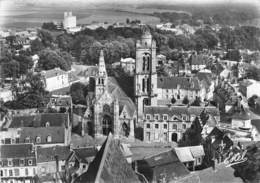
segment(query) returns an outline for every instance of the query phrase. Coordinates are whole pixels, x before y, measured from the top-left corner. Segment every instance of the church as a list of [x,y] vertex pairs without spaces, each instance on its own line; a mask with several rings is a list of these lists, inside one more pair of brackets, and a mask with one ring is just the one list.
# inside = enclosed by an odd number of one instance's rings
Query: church
[[134,124],[136,120],[136,109],[135,105],[132,100],[128,97],[119,85],[114,77],[108,77],[106,69],[103,50],[101,50],[99,60],[98,71],[95,77],[90,78],[88,95],[86,99],[87,101],[87,107],[86,111],[84,115],[84,120],[82,128],[89,134],[95,137],[107,136],[110,132],[114,134],[115,137],[121,137],[134,138]]

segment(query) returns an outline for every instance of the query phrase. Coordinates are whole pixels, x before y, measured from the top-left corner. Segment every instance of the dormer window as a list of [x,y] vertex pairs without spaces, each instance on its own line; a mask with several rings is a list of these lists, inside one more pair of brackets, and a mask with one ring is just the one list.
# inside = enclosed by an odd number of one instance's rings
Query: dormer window
[[159,114],[155,114],[155,120],[160,120],[160,115]]
[[168,115],[166,114],[163,115],[163,120],[166,121],[168,120]]
[[8,160],[8,166],[13,166],[13,161],[12,160]]
[[147,120],[151,120],[151,115],[150,114],[146,114],[146,118]]
[[24,159],[20,159],[20,166],[24,166]]
[[41,137],[37,136],[39,137],[36,137],[36,143],[41,143]]
[[46,138],[47,142],[52,142],[52,137],[50,136],[51,135],[47,136],[47,140]]
[[28,165],[33,165],[33,161],[32,160],[28,160]]
[[25,139],[25,143],[30,143],[30,137],[26,137]]
[[186,121],[187,120],[187,116],[186,115],[182,115],[182,120]]
[[50,126],[50,123],[48,122],[46,122],[45,126],[48,127]]

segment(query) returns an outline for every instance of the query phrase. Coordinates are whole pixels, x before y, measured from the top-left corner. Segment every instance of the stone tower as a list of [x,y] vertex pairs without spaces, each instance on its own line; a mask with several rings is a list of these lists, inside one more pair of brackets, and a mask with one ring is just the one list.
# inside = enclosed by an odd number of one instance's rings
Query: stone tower
[[146,30],[143,34],[140,41],[139,39],[136,44],[136,54],[135,77],[135,96],[137,108],[137,113],[138,119],[142,119],[143,111],[145,105],[157,105],[156,92],[157,88],[156,57],[156,44],[154,40],[152,38],[150,31]]
[[105,64],[103,50],[101,50],[99,59],[98,74],[95,79],[95,98],[97,99],[105,92],[107,85],[107,74]]

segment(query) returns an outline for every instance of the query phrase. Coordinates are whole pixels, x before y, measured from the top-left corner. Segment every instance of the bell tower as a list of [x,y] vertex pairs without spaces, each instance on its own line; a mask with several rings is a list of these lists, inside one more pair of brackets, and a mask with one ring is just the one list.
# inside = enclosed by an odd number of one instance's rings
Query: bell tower
[[99,98],[105,91],[107,87],[107,75],[105,63],[103,50],[101,50],[99,60],[98,70],[98,74],[95,79],[95,98]]
[[156,92],[157,88],[156,57],[156,43],[152,38],[150,31],[146,30],[142,35],[141,40],[138,40],[136,44],[136,53],[135,72],[135,76],[134,80],[135,84],[135,100],[137,107],[137,113],[138,119],[142,119],[144,107],[146,105],[157,105]]

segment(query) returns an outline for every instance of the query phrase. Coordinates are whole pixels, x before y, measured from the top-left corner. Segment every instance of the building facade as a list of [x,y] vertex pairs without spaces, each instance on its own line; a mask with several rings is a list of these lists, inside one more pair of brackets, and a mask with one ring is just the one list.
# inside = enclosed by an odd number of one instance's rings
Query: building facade
[[82,129],[86,131],[91,135],[95,137],[104,135],[107,136],[111,131],[116,137],[123,136],[133,138],[134,136],[134,121],[136,118],[136,111],[134,103],[132,101],[124,92],[119,86],[115,78],[108,77],[107,74],[104,57],[103,51],[101,51],[99,60],[98,73],[95,77],[90,79],[90,86],[86,100],[87,100],[87,107],[86,111],[84,115],[84,120],[82,124]]
[[15,145],[1,145],[0,147],[1,151],[0,162],[0,181],[3,183],[33,183],[37,181],[35,181],[36,169],[36,153],[34,147],[33,149],[33,144],[17,144]]

